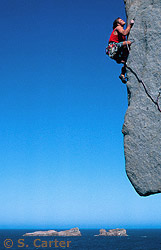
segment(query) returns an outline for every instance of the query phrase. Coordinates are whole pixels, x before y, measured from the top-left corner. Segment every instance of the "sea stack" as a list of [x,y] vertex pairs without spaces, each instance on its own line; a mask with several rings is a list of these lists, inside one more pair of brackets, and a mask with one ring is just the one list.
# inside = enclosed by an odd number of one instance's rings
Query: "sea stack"
[[37,231],[29,233],[26,233],[22,236],[81,236],[81,232],[80,232],[78,227],[74,228],[71,228],[73,229],[63,231],[59,231],[59,232],[54,230],[42,231]]
[[[161,93],[159,96],[159,92],[161,85],[161,48],[160,44],[161,38],[161,28],[160,24],[161,8],[161,0],[124,0],[125,4],[128,24],[135,17],[135,22],[128,38],[128,40],[135,40],[132,44],[127,64],[133,71],[133,73],[128,67],[127,72],[128,80],[127,84],[128,102],[128,108],[126,113],[122,131],[124,135],[124,147],[126,170],[128,178],[139,195],[146,196],[161,192],[161,113],[158,108],[157,102],[161,110]],[[143,81],[142,83],[139,79]],[[143,85],[144,82],[145,87]]]
[[117,228],[118,229],[111,229],[107,231],[104,229],[100,229],[99,233],[100,231],[100,234],[98,235],[94,235],[97,236],[128,236],[125,229],[121,229]]

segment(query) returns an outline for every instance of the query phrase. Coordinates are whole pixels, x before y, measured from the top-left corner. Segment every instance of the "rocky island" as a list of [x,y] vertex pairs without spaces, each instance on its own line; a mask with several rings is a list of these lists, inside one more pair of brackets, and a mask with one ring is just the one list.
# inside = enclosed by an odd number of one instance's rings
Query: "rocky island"
[[98,235],[94,235],[97,236],[128,236],[125,229],[121,229],[117,228],[118,229],[111,229],[107,231],[104,229],[100,229],[99,233],[100,231],[100,234]]
[[78,227],[74,228],[71,228],[73,229],[63,231],[59,231],[59,232],[54,230],[42,231],[37,231],[29,233],[26,233],[22,236],[81,236],[81,232],[80,232]]

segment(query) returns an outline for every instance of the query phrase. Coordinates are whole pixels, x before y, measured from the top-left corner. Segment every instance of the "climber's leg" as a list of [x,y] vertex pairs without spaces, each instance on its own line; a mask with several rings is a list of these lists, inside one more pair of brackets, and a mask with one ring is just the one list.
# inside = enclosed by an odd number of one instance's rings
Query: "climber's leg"
[[118,64],[123,63],[123,67],[122,67],[120,76],[119,77],[123,83],[126,83],[127,81],[126,76],[125,78],[126,70],[126,60],[122,60],[121,57],[119,57],[115,59]]
[[124,74],[121,73],[119,77],[123,83],[127,83],[127,79]]
[[126,71],[126,61],[122,61],[124,60],[120,61],[123,63],[123,67],[122,67],[120,76],[119,77],[123,83],[126,83],[127,82],[127,78],[125,77]]
[[123,59],[121,60],[125,62],[122,63],[126,63],[127,61],[127,59],[129,55],[129,51],[127,47],[123,47],[122,50],[122,57],[121,58]]
[[127,43],[129,47],[131,45],[131,42],[129,41],[123,41],[125,42],[121,42],[117,44],[118,48],[118,50],[117,54],[115,58],[115,61],[120,64],[121,63],[123,63],[123,67],[122,67],[120,76],[119,77],[123,83],[126,83],[127,81],[127,79],[125,75],[126,73],[126,64],[129,53],[129,48],[128,46],[127,48]]
[[126,72],[126,64],[124,64],[121,70],[121,74],[125,76]]
[[121,63],[126,64],[129,53],[129,51],[127,47],[126,45],[125,47],[125,43],[127,42],[121,42],[117,44],[118,48],[118,51],[116,56],[115,59],[117,63]]
[[121,75],[119,77],[123,83],[126,83],[127,81],[127,79],[125,75],[126,73],[126,64],[129,53],[129,51],[127,47],[123,46],[121,49],[121,63],[123,63],[123,66],[121,70]]

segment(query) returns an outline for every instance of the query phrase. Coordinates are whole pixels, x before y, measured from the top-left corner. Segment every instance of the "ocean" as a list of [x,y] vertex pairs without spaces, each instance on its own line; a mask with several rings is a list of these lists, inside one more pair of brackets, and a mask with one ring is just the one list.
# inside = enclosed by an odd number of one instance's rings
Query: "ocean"
[[[100,233],[98,229],[86,230],[80,229],[82,236],[80,237],[23,237],[22,235],[27,232],[32,232],[38,230],[25,229],[27,230],[0,230],[0,249],[8,249],[17,250],[21,249],[24,250],[43,249],[47,250],[56,249],[65,249],[88,250],[146,250],[161,250],[161,229],[143,229],[127,230],[128,237],[97,237],[93,236]],[[60,231],[61,230],[55,230]]]

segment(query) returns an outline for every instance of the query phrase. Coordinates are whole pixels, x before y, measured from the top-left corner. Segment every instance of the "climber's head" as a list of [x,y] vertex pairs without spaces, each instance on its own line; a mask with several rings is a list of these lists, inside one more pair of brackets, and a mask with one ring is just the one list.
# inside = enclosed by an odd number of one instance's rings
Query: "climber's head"
[[121,25],[123,27],[125,24],[125,22],[119,17],[116,19],[115,20],[113,23],[113,29],[114,29],[119,25]]

